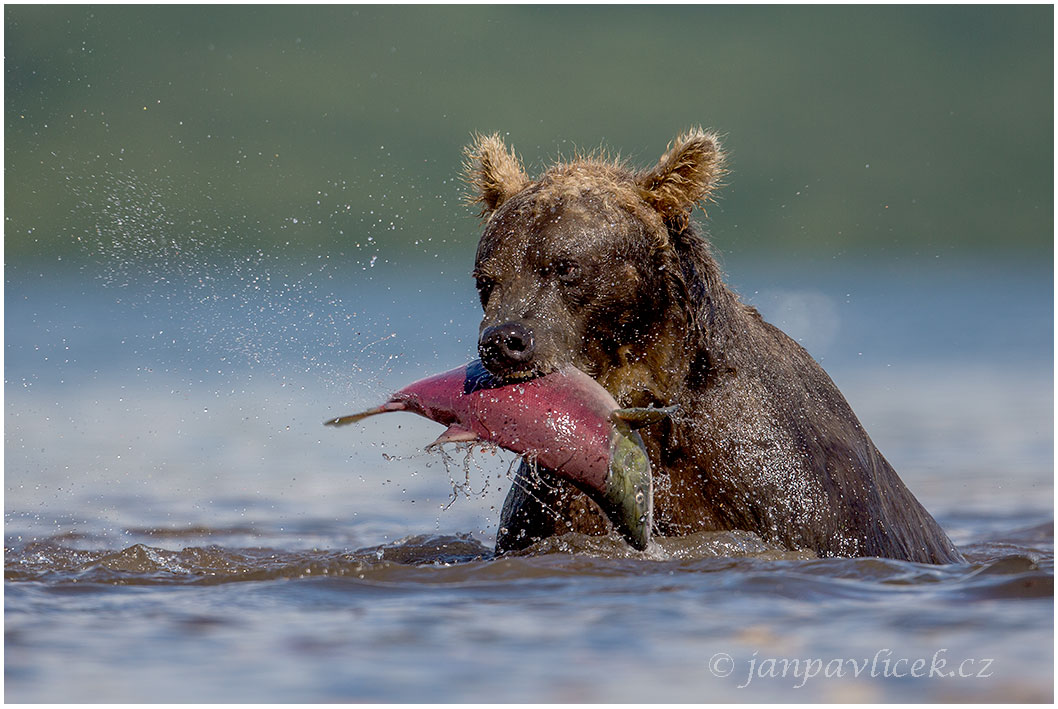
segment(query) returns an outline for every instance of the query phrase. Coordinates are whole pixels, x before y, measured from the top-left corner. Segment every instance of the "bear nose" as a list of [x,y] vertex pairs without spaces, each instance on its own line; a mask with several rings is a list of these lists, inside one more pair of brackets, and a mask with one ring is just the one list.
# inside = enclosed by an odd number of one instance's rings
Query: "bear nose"
[[532,358],[534,350],[534,338],[531,330],[518,322],[508,322],[503,324],[487,327],[479,337],[479,355],[485,367],[491,371],[500,372],[515,370],[529,362]]

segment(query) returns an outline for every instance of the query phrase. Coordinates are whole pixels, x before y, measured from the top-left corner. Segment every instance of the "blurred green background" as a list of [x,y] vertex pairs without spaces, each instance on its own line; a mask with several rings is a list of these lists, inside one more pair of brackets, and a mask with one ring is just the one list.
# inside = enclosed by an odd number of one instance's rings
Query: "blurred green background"
[[5,259],[8,266],[112,257],[121,238],[150,240],[163,233],[175,252],[207,239],[235,251],[282,249],[300,255],[371,253],[387,259],[456,258],[467,267],[479,229],[470,209],[461,204],[460,153],[472,132],[502,131],[534,173],[558,155],[605,144],[640,167],[652,164],[675,134],[697,123],[720,132],[730,153],[731,175],[710,216],[712,237],[722,253],[754,256],[1047,258],[1053,245],[1053,8],[1049,6],[838,7],[671,7],[7,6],[5,12]]

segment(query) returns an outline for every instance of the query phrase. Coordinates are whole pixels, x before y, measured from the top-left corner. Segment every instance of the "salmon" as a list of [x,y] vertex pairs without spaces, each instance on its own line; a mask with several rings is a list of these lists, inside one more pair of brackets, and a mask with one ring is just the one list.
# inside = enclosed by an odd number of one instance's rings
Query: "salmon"
[[603,509],[611,523],[634,548],[641,550],[649,545],[653,516],[653,490],[649,458],[637,428],[663,420],[673,409],[654,408],[622,409],[600,384],[571,365],[551,373],[524,380],[504,381],[490,374],[478,359],[466,365],[417,381],[393,394],[385,403],[363,412],[327,420],[324,425],[344,426],[384,412],[407,411],[433,420],[448,427],[428,448],[451,442],[489,442],[512,451],[578,486]]

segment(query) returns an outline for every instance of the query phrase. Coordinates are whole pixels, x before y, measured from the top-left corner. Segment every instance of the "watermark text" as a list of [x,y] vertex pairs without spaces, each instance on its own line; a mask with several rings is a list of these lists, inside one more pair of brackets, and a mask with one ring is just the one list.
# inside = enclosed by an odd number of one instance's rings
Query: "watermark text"
[[992,676],[993,658],[950,658],[946,648],[939,649],[930,656],[909,657],[896,655],[891,649],[883,648],[870,657],[848,658],[811,658],[761,657],[756,650],[749,658],[737,661],[728,653],[718,652],[708,660],[708,670],[716,677],[731,677],[740,682],[736,688],[746,688],[756,679],[788,679],[793,689],[798,689],[815,679],[856,678],[988,678]]

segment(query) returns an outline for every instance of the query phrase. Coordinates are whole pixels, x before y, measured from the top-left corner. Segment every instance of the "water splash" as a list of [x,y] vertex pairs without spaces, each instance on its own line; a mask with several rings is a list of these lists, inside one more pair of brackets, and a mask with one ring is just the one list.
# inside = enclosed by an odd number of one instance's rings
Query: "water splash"
[[[167,311],[170,320],[150,338],[188,361],[201,360],[210,368],[250,367],[285,379],[306,372],[347,391],[368,378],[382,380],[400,353],[373,347],[394,337],[395,333],[377,334],[387,324],[383,316],[358,312],[327,287],[338,274],[348,271],[350,256],[323,252],[315,257],[296,256],[290,240],[277,245],[266,224],[247,218],[232,224],[185,207],[189,186],[178,187],[162,176],[109,171],[69,182],[79,201],[77,219],[90,218],[92,230],[74,236],[98,269],[98,277],[105,286],[119,292],[118,299],[132,310]],[[354,246],[365,249],[360,261],[373,268],[379,257],[377,241],[370,235]],[[276,229],[320,228],[324,219],[286,218]],[[339,203],[324,205],[321,199],[315,208],[327,210],[327,219],[339,219],[350,208]],[[194,201],[208,205],[209,194],[201,194]]]

